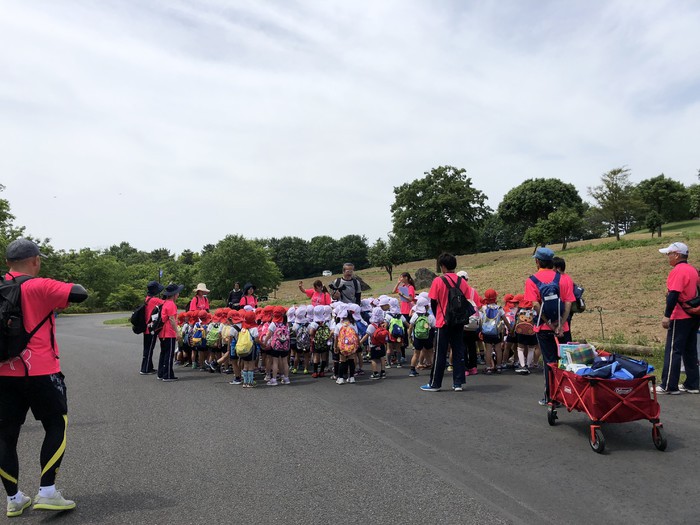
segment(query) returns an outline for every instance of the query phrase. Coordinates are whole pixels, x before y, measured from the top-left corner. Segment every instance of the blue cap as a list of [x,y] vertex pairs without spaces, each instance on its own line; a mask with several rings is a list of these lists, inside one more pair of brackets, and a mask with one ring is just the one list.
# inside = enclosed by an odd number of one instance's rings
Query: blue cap
[[555,255],[551,249],[544,247],[537,248],[533,258],[544,261],[552,261]]

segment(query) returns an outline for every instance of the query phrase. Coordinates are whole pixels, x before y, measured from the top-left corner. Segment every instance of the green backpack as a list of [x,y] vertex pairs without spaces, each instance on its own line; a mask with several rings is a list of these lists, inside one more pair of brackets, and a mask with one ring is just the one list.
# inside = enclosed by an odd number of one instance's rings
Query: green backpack
[[220,333],[221,335],[221,325],[218,323],[210,324],[206,336],[206,342],[208,347],[213,348],[217,348],[221,346]]
[[330,329],[327,325],[323,324],[316,329],[314,336],[314,348],[316,352],[322,352],[330,349],[328,344],[331,339],[331,333]]
[[423,340],[428,340],[430,331],[430,327],[427,315],[421,315],[417,317],[414,326],[413,333],[416,339]]

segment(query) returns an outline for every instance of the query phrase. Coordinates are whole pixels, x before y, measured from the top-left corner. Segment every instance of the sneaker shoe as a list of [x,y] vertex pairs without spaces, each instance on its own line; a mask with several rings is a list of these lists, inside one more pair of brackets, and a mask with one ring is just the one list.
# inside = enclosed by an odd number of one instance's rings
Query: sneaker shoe
[[375,380],[381,379],[379,378],[381,377],[378,373],[374,372],[370,375],[370,379]]
[[478,371],[476,367],[475,367],[468,370],[470,376],[471,375],[477,375],[478,373]]
[[174,377],[170,377],[172,378],[163,378],[162,381],[165,382],[174,382],[178,380],[180,378]]
[[304,369],[303,372],[304,375],[308,375],[309,373],[308,369]]
[[541,406],[547,406],[547,400],[544,398],[537,403]]
[[312,378],[318,378],[319,376],[318,372],[313,372],[311,375]]
[[292,374],[296,374],[297,372],[297,368],[291,368],[290,371]]
[[31,498],[20,492],[18,495],[17,501],[12,501],[7,503],[7,517],[16,517],[21,515],[25,509],[29,507],[32,503]]
[[271,380],[272,379],[271,374],[266,374],[264,378],[264,381],[267,382]]
[[345,384],[345,379],[341,377],[340,377],[336,379],[336,384],[340,385]]
[[399,362],[395,365],[396,367],[397,368],[402,368],[402,364]]
[[238,385],[242,384],[242,382],[241,378],[237,377],[236,377],[231,381],[230,380],[229,384],[234,385]]
[[285,376],[281,379],[281,383],[285,385],[287,385],[291,383],[290,379],[286,376]]
[[657,385],[655,390],[658,396],[659,395],[664,395],[662,394],[671,395],[677,395],[681,394],[681,391],[679,387],[679,390],[670,391],[660,385]]
[[681,392],[685,392],[691,394],[700,394],[700,389],[687,389],[684,384],[679,384],[679,391]]
[[271,378],[266,384],[269,386],[278,386],[278,384],[279,384],[275,378]]
[[74,501],[65,499],[57,489],[52,497],[41,497],[38,493],[34,499],[34,504],[32,508],[35,510],[50,510],[63,511],[73,509],[77,506]]
[[430,385],[430,384],[427,384],[420,386],[421,391],[434,392],[440,391],[440,388],[435,388]]
[[452,372],[453,370],[453,366],[451,365],[450,364],[447,368],[448,373],[449,372]]
[[409,373],[409,377],[416,377],[420,374],[415,370],[411,370]]
[[326,372],[322,371],[318,373],[318,377],[325,377],[325,373]]
[[347,383],[351,383],[352,384],[356,383],[356,381],[355,377],[350,377],[349,379],[348,377]]
[[453,385],[453,390],[456,392],[462,392],[463,390],[463,389],[462,385]]
[[391,364],[388,362],[386,363],[385,364],[385,369],[389,369],[391,368]]
[[388,376],[387,375],[385,371],[381,371],[380,374],[380,379],[384,379]]

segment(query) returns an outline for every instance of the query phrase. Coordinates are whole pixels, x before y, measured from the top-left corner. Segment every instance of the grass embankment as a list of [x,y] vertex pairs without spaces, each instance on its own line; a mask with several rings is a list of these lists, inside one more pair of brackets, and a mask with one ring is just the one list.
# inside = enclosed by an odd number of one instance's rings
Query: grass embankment
[[128,317],[124,317],[126,318],[121,318],[111,319],[103,321],[103,324],[108,325],[129,325],[130,323],[130,318]]

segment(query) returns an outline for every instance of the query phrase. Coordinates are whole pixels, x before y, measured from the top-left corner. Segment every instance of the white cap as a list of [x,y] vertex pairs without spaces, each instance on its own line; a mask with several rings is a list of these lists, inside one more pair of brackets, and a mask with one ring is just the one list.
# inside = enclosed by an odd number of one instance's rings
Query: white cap
[[391,304],[390,300],[391,298],[389,296],[385,295],[381,295],[378,300],[378,306],[390,305]]
[[385,319],[384,311],[379,307],[375,307],[372,311],[370,319],[370,322],[378,324],[383,322]]
[[370,299],[362,299],[360,305],[361,312],[362,311],[371,311],[372,307]]
[[679,242],[675,242],[663,249],[659,249],[659,252],[663,254],[673,253],[677,253],[688,256],[689,251],[688,247],[686,244]]
[[313,321],[319,323],[324,321],[325,309],[326,308],[322,305],[318,305],[313,308]]
[[245,311],[254,311],[255,309],[250,305],[245,305],[243,309]]
[[287,310],[287,319],[289,323],[294,323],[296,319],[296,312],[297,308],[293,305]]
[[415,308],[415,312],[419,314],[425,314],[427,310],[427,306],[424,304],[416,304]]
[[419,292],[418,298],[422,298],[429,299],[429,293],[427,292],[421,292],[420,294]]
[[295,316],[297,321],[298,322],[302,323],[306,321],[305,320],[307,307],[306,305],[301,305],[296,308]]
[[461,277],[468,280],[469,277],[467,271],[462,270],[458,272],[455,274],[459,277]]

